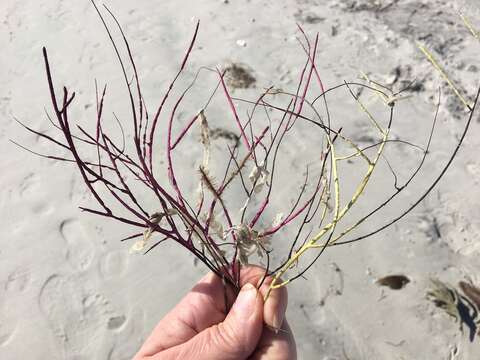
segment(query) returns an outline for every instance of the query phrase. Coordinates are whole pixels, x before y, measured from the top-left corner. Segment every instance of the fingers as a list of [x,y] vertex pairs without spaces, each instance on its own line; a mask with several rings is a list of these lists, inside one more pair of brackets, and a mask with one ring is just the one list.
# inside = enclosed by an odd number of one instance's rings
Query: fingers
[[253,285],[248,284],[243,287],[224,321],[216,325],[211,326],[189,340],[185,343],[171,348],[157,355],[151,358],[157,360],[164,359],[207,359],[212,360],[229,359],[236,360],[248,358],[256,348],[263,331],[263,300],[261,295]]
[[135,359],[153,355],[174,346],[184,343],[192,338],[198,333],[211,326],[219,323],[225,319],[224,290],[224,286],[220,278],[211,273],[201,279],[183,299],[159,322],[138,353]]
[[[271,291],[264,305],[264,310],[263,315],[265,324],[276,329],[280,329],[284,319],[288,301],[287,289],[283,287]],[[250,266],[241,270],[241,284],[250,283],[258,286],[263,278],[265,273],[265,269],[255,266]],[[270,284],[274,280],[270,277],[267,277],[261,286],[259,290],[263,298],[267,295]]]
[[294,360],[297,358],[295,341],[291,330],[286,320],[285,319],[280,330],[278,331],[264,327],[261,339],[254,354],[248,360]]
[[[264,304],[264,309],[263,313],[265,326],[259,343],[255,352],[249,359],[254,360],[296,360],[296,346],[293,334],[285,318],[285,314],[288,302],[288,296],[286,287],[281,287],[270,292],[269,296]],[[242,282],[250,282],[259,285],[263,278],[265,270],[259,267],[251,267],[243,269],[241,275]],[[267,277],[260,286],[259,292],[265,297],[273,280],[273,277]]]

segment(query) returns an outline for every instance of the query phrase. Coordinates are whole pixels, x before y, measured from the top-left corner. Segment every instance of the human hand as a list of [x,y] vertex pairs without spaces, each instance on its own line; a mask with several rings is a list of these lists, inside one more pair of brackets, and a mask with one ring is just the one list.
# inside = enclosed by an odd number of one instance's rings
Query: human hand
[[157,325],[133,360],[193,359],[228,360],[254,359],[259,360],[285,360],[296,359],[296,347],[292,333],[285,318],[287,303],[287,290],[283,287],[272,291],[264,304],[263,300],[272,279],[268,277],[258,291],[256,287],[264,273],[264,269],[257,267],[246,267],[241,270],[241,290],[236,299],[231,291],[227,289],[227,300],[231,306],[227,315],[225,311],[225,287],[220,278],[211,272],[201,279],[193,288]]

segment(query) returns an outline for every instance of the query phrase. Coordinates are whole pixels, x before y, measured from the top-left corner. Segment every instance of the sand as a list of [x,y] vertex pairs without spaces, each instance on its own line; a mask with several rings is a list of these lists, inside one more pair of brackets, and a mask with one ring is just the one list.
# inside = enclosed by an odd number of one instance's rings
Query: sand
[[[33,0],[0,2],[2,54],[0,58],[0,174],[0,360],[29,359],[130,359],[157,322],[207,270],[201,266],[193,267],[193,258],[172,242],[145,256],[128,254],[130,245],[117,241],[132,232],[126,227],[79,211],[78,206],[93,203],[74,166],[33,156],[9,142],[10,138],[41,153],[55,153],[56,147],[25,131],[13,118],[53,135],[43,110],[50,107],[40,48],[47,46],[57,86],[66,85],[78,92],[72,115],[82,121],[91,120],[95,105],[94,80],[108,84],[107,107],[127,119],[126,95],[114,54],[99,20],[89,1]],[[160,2],[140,0],[109,2],[133,45],[147,101],[153,107],[177,69],[198,19],[202,22],[188,70],[192,74],[200,67],[242,63],[252,71],[256,85],[235,94],[251,98],[270,85],[291,89],[305,60],[298,40],[297,22],[312,36],[319,32],[318,66],[327,87],[358,78],[361,70],[388,84],[416,78],[422,86],[408,99],[398,101],[398,120],[394,133],[423,143],[435,109],[433,105],[441,79],[417,49],[414,41],[423,40],[450,72],[463,93],[473,96],[479,83],[479,44],[467,31],[456,12],[463,10],[479,28],[480,8],[475,2],[431,0],[370,1],[366,0],[228,1],[213,0],[183,1],[164,0]],[[476,359],[480,357],[479,337],[470,342],[468,327],[461,334],[458,323],[424,297],[429,279],[433,277],[455,286],[461,280],[480,285],[480,205],[479,118],[477,114],[455,162],[433,193],[400,222],[366,241],[328,251],[305,276],[289,285],[290,302],[287,316],[296,337],[300,359]],[[401,200],[363,228],[370,231],[409,205],[447,161],[462,130],[467,116],[450,92],[445,92],[431,154],[423,175]],[[192,135],[181,152],[185,166],[176,166],[192,192],[197,183],[188,182],[195,153],[188,153],[188,143],[198,144],[198,137]],[[406,275],[410,281],[399,291],[377,285],[376,279],[391,274]],[[339,111],[358,138],[369,135],[358,123],[359,112]],[[309,151],[300,141],[282,156],[285,164],[294,164]],[[413,167],[419,157],[400,152],[391,155],[402,163]],[[232,119],[218,113],[211,119],[219,128],[231,126]],[[377,202],[384,193],[380,187],[367,191],[368,201]],[[291,202],[288,181],[276,200]],[[190,103],[192,110],[199,106],[194,94]],[[308,133],[299,132],[299,139],[310,139]],[[368,208],[368,203],[357,208],[359,213]],[[291,174],[302,170],[291,165]]]

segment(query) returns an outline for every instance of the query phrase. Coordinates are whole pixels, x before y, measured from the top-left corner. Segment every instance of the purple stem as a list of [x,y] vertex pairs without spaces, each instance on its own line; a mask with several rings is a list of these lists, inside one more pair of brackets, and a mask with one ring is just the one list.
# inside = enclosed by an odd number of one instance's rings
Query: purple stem
[[243,126],[242,126],[237,112],[235,106],[226,86],[224,79],[223,80],[224,75],[217,68],[217,72],[220,77],[221,83],[228,101],[230,108],[231,109],[234,116],[242,137],[244,143],[248,151],[250,151],[251,147],[244,131]]

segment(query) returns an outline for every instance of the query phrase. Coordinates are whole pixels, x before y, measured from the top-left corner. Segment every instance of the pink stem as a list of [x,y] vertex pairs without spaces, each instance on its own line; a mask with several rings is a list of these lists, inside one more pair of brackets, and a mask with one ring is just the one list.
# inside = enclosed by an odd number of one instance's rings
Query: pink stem
[[250,151],[251,147],[245,133],[234,104],[226,86],[224,79],[223,80],[224,75],[217,68],[217,71],[220,77],[221,83],[228,101],[230,107],[234,116],[242,137],[244,143],[248,151]]
[[198,114],[193,117],[193,118],[188,124],[182,131],[174,143],[171,148],[173,151],[178,144],[183,138],[189,130],[191,127],[199,117],[199,114]]
[[154,136],[157,125],[158,120],[164,105],[176,81],[184,69],[185,66],[191,52],[196,39],[200,23],[199,20],[196,25],[195,31],[193,37],[191,41],[188,49],[185,55],[180,68],[172,82],[170,84],[168,89],[163,98],[159,107],[158,108],[153,120],[150,132],[149,141],[148,148],[149,146],[149,159],[150,171],[153,172],[153,156],[152,156],[154,140]]

